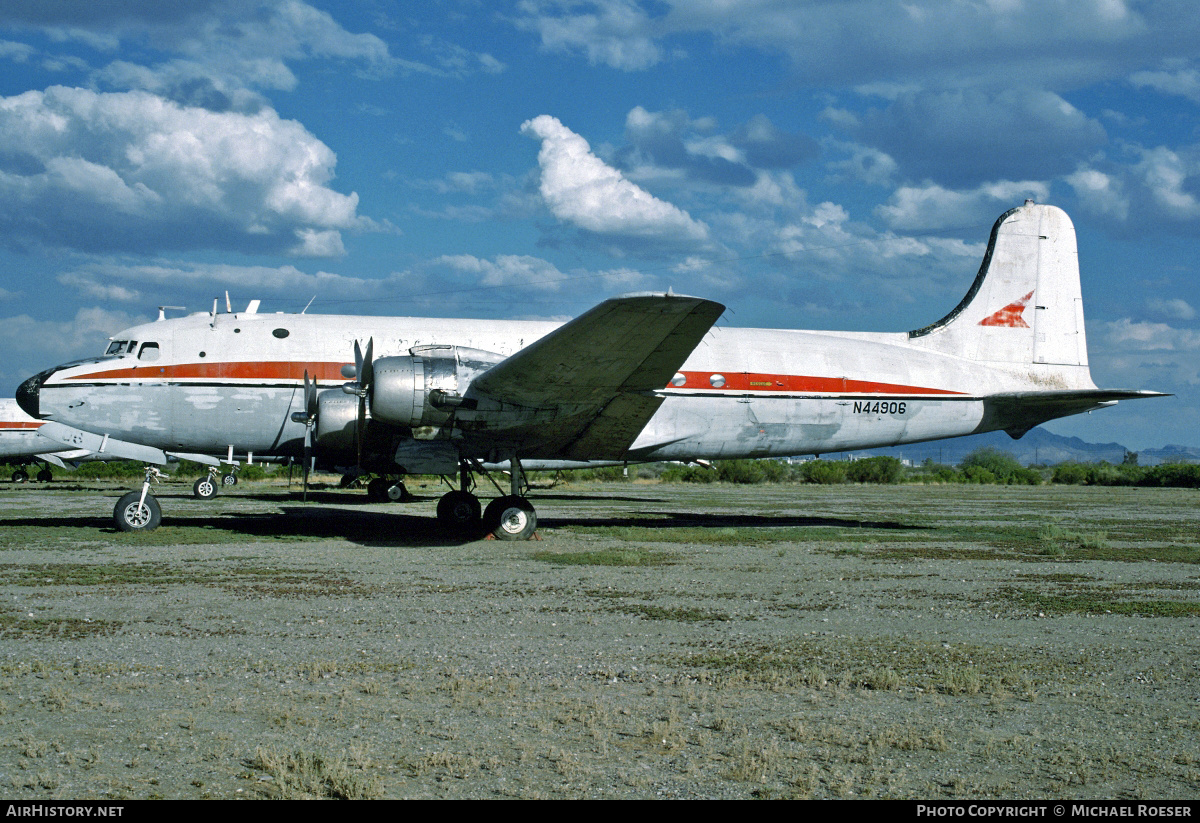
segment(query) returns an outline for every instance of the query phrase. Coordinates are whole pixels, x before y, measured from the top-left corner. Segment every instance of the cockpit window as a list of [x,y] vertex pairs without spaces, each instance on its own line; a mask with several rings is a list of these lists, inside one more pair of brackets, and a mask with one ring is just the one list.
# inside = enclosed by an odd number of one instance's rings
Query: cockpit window
[[147,342],[142,344],[138,354],[138,359],[143,361],[152,362],[158,360],[160,353],[159,348],[159,344],[155,342]]
[[106,355],[115,355],[123,353],[128,341],[112,341],[105,352]]

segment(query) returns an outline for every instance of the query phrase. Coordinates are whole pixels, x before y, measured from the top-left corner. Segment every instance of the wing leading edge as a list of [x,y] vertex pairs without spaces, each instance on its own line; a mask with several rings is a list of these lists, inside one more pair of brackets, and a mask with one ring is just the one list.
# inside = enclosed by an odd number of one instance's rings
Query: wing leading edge
[[605,301],[488,370],[472,382],[467,396],[484,397],[511,406],[540,411],[537,424],[504,432],[504,439],[523,455],[572,459],[621,459],[664,399],[651,393],[664,388],[724,311],[724,305],[699,298],[665,294],[634,294]]

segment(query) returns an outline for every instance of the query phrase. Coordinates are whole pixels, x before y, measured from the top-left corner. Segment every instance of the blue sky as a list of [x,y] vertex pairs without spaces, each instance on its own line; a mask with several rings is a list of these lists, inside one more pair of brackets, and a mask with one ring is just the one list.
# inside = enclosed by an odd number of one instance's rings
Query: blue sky
[[63,0],[0,0],[0,381],[11,387],[46,366],[101,351],[109,333],[154,317],[160,304],[205,310],[228,289],[236,308],[261,298],[265,310],[414,315],[567,319],[613,293],[671,288],[728,304],[724,325],[902,331],[938,320],[967,292],[995,218],[1028,197],[1065,207],[1077,225],[1093,378],[1103,387],[1150,388],[1178,395],[1048,424],[1051,431],[1139,447],[1200,443],[1200,17],[1192,0],[956,0],[789,2],[782,0],[635,0],[395,3],[372,0],[130,0],[94,4]]

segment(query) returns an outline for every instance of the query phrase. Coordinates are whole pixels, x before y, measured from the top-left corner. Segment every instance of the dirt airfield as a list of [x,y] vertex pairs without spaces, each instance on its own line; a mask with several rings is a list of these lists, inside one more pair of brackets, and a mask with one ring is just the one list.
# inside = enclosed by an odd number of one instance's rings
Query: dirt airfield
[[282,483],[244,483],[202,503],[183,482],[162,487],[163,527],[151,534],[121,534],[111,527],[111,508],[126,486],[64,480],[0,487],[0,793],[15,800],[62,799],[342,797],[391,798],[1200,798],[1200,494],[1193,490],[1072,487],[593,484],[535,490],[541,541],[449,541],[433,526],[438,487],[413,487],[416,503],[369,504],[363,491],[317,490],[306,504]]

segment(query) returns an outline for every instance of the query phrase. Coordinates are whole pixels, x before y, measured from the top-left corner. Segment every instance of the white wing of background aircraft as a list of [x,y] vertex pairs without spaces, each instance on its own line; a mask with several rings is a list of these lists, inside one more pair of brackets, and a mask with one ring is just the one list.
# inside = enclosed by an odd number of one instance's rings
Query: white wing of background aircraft
[[[148,323],[116,334],[104,356],[48,369],[20,385],[17,400],[28,413],[47,422],[40,431],[64,443],[159,465],[174,455],[230,453],[302,458],[304,462],[397,478],[411,472],[458,475],[461,487],[439,501],[438,518],[451,527],[472,531],[482,521],[500,538],[526,538],[537,524],[534,509],[524,496],[523,468],[597,461],[623,462],[778,456],[863,449],[1001,430],[1017,438],[1041,422],[1157,392],[1097,389],[1089,373],[1074,227],[1064,211],[1028,202],[996,221],[979,274],[958,306],[940,321],[907,334],[714,328],[725,307],[712,301],[667,293],[614,297],[567,323],[278,314],[216,312]],[[147,483],[118,502],[114,517],[122,529],[154,528],[161,516]],[[472,487],[474,475],[499,462],[511,468],[510,493],[493,500],[484,513]]]

